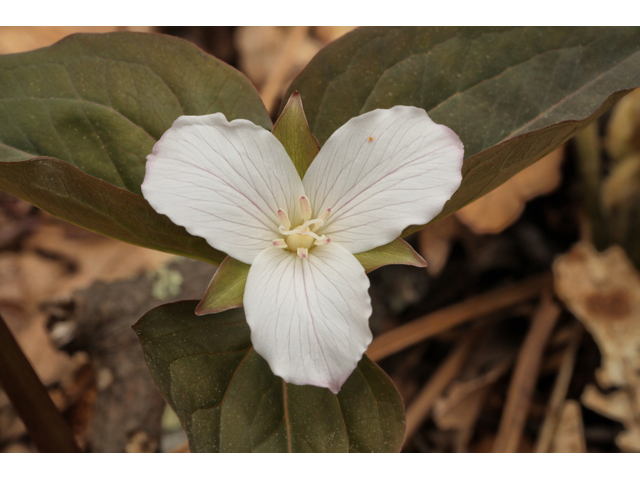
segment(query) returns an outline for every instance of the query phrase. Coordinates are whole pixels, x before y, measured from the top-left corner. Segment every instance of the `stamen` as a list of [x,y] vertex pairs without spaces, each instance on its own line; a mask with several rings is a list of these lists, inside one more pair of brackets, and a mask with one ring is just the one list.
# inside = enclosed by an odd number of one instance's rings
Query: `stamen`
[[315,225],[322,226],[324,223],[324,221],[320,219],[314,219],[306,222],[302,225],[291,230],[287,230],[282,226],[279,227],[279,232],[284,235],[298,234],[302,234],[306,233],[305,230],[307,230],[310,226]]
[[289,230],[291,228],[291,224],[285,211],[281,209],[277,210],[277,214],[280,220],[282,227],[280,228],[284,227],[285,230]]
[[329,216],[331,212],[331,208],[329,208],[318,218],[324,221],[326,221]]
[[325,245],[331,242],[331,238],[327,237],[324,234],[321,239],[316,239],[315,244],[315,246],[320,246]]
[[299,257],[303,258],[307,258],[308,254],[308,249],[306,248],[297,248],[297,253]]
[[275,246],[279,248],[284,248],[284,249],[288,248],[288,247],[284,239],[276,239],[272,241],[273,246]]
[[308,200],[305,196],[301,196],[299,200],[300,204],[301,214],[303,221],[304,222],[308,222],[311,217],[311,212],[310,205]]
[[319,218],[320,221],[321,219],[323,223],[321,224],[312,226],[310,230],[312,231],[316,231],[326,220],[329,216],[331,212],[331,208],[328,208]]

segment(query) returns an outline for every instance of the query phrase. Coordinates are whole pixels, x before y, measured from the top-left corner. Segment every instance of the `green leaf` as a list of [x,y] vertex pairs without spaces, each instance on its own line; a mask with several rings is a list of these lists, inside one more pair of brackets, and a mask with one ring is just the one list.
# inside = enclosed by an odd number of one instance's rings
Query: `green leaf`
[[249,330],[241,308],[199,318],[193,312],[197,302],[179,302],[159,307],[148,313],[133,327],[139,337],[153,378],[164,397],[175,411],[186,429],[192,452],[323,452],[391,452],[400,450],[404,434],[404,421],[402,401],[392,382],[372,361],[364,357],[337,396],[322,388],[287,384],[272,374],[268,364],[252,349]]
[[213,314],[234,308],[241,307],[243,304],[244,290],[250,266],[231,257],[226,257],[217,269],[207,289],[195,311],[197,315]]
[[355,254],[355,256],[368,273],[383,266],[391,264],[401,264],[410,265],[418,267],[426,267],[427,263],[409,244],[399,238],[390,243],[362,253]]
[[[157,214],[143,197],[83,173],[77,168],[60,160],[43,157],[20,162],[0,163],[0,188],[5,191],[72,223],[99,233],[109,232],[110,236],[138,245],[217,263],[223,260],[225,256],[208,245],[204,239],[189,235],[184,228],[173,224],[166,216]],[[20,178],[21,182],[16,182],[15,178]]]
[[300,177],[303,178],[306,171],[320,149],[319,143],[311,133],[305,115],[299,93],[294,91],[273,128],[272,133],[283,145],[287,153],[293,162]]
[[[436,122],[447,125],[459,135],[465,146],[465,160],[462,186],[446,205],[439,218],[449,214],[492,190],[520,171],[553,150],[602,114],[630,90],[640,85],[640,28],[599,27],[571,28],[547,27],[481,28],[386,27],[380,28],[364,27],[346,35],[319,52],[288,89],[300,91],[311,130],[322,144],[339,127],[351,118],[371,110],[402,104],[423,107]],[[420,228],[412,226],[405,234]]]
[[[228,119],[245,118],[268,129],[271,124],[267,112],[254,88],[241,73],[185,41],[162,35],[122,32],[102,35],[83,34],[70,36],[50,47],[31,52],[0,56],[0,188],[29,201],[37,201],[38,206],[64,219],[111,237],[153,248],[202,259],[216,263],[225,257],[152,210],[140,196],[140,185],[144,177],[146,158],[155,143],[179,115],[202,115],[222,111]],[[135,224],[126,218],[145,219],[145,224]],[[138,197],[119,193],[123,189]]]

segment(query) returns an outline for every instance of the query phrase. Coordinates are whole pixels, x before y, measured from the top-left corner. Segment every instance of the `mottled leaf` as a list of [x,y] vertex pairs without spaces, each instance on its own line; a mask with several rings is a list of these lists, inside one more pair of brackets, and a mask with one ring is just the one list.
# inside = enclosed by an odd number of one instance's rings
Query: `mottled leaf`
[[[50,47],[31,52],[0,56],[0,188],[37,205],[66,220],[115,238],[216,263],[225,257],[152,210],[140,196],[140,185],[144,177],[146,158],[155,143],[178,116],[223,112],[228,119],[245,118],[270,129],[269,117],[256,91],[242,74],[187,42],[163,35],[122,32],[102,35],[88,34],[73,35]],[[119,193],[121,188],[141,198]],[[127,216],[137,220],[144,219],[145,224],[129,221]]]
[[[445,206],[439,218],[451,213],[495,188],[524,168],[546,155],[598,117],[631,89],[640,86],[640,28],[596,27],[575,28],[557,27],[440,28],[426,27],[359,28],[320,51],[295,80],[288,91],[300,91],[312,132],[322,145],[333,131],[353,117],[378,108],[389,108],[395,105],[412,105],[424,108],[434,120],[451,128],[459,135],[465,146],[464,178],[460,189]],[[405,233],[418,230],[411,226]]]
[[145,315],[134,327],[140,339],[152,375],[162,394],[176,412],[188,434],[191,450],[197,452],[390,452],[400,450],[404,434],[404,421],[402,401],[392,382],[372,361],[364,357],[337,396],[325,388],[290,385],[272,374],[268,364],[252,349],[249,329],[241,309],[235,309],[213,315],[197,316],[193,313],[197,302],[179,302],[158,307]]

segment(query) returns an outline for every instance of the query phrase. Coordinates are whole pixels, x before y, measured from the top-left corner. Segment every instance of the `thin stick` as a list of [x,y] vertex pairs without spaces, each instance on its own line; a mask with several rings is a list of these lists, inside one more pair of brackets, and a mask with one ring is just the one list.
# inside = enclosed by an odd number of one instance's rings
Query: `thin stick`
[[530,328],[518,356],[507,395],[507,399],[494,445],[493,451],[507,453],[516,452],[519,446],[538,376],[545,347],[561,311],[560,307],[551,299],[551,294],[547,293],[543,298],[538,309],[534,315]]
[[540,431],[535,451],[538,453],[544,453],[549,452],[563,411],[565,401],[575,364],[577,352],[581,342],[583,333],[583,328],[581,324],[577,322],[572,329],[570,341],[564,353],[561,365],[558,371],[549,402],[548,404],[546,416]]
[[428,416],[435,402],[440,396],[451,382],[459,373],[469,355],[474,344],[479,336],[476,328],[459,343],[439,367],[406,410],[406,430],[405,441],[413,435],[425,420]]
[[287,80],[287,76],[291,67],[291,64],[307,33],[309,26],[292,26],[290,30],[274,66],[268,74],[261,92],[262,99],[268,111],[272,113],[276,101],[284,82]]
[[462,301],[456,304],[431,313],[417,319],[385,333],[374,339],[366,353],[373,361],[378,361],[444,331],[471,320],[506,308],[538,296],[543,289],[551,285],[552,278],[550,273],[545,273],[528,279],[524,281],[507,285]]
[[57,453],[72,453],[81,451],[74,438],[68,425],[52,401],[45,387],[40,380],[0,315],[0,382],[16,411],[25,425],[32,440],[40,452]]

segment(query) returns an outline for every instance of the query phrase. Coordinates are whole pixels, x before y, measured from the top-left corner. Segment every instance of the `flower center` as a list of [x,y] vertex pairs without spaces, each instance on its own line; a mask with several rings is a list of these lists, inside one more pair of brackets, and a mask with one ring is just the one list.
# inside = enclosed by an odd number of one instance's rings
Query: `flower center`
[[301,212],[303,223],[292,229],[290,221],[285,211],[280,208],[277,212],[278,216],[281,222],[279,229],[284,238],[280,238],[273,241],[273,245],[290,251],[296,253],[302,258],[306,258],[310,249],[316,246],[324,245],[330,242],[330,238],[328,238],[324,235],[317,235],[316,230],[322,226],[330,214],[330,208],[317,219],[310,219],[311,211],[307,197],[301,196],[300,201]]

